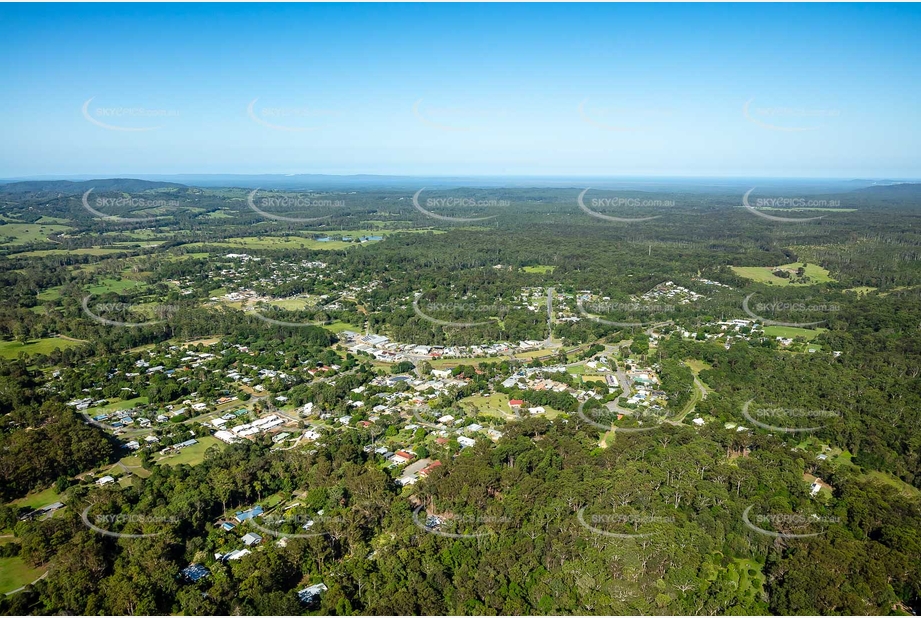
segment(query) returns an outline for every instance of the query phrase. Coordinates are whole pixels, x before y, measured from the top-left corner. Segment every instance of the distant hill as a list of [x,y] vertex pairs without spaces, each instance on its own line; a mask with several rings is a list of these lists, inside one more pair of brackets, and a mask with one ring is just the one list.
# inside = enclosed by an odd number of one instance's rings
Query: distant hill
[[852,191],[856,194],[861,194],[868,197],[881,198],[906,199],[913,198],[921,199],[921,183],[897,183],[885,185],[876,185],[859,189]]
[[134,193],[153,189],[170,188],[186,188],[186,186],[179,183],[143,180],[126,178],[117,178],[115,179],[98,179],[82,181],[52,180],[22,181],[0,184],[0,193],[13,194],[40,193],[52,193],[70,195],[81,194],[91,188],[98,192],[119,192]]

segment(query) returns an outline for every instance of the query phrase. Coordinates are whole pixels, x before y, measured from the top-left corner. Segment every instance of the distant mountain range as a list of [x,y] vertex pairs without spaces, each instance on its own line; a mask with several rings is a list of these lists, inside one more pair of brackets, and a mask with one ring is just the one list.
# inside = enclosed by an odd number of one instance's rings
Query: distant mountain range
[[81,181],[59,180],[37,180],[8,182],[0,181],[0,192],[9,194],[24,193],[57,193],[66,195],[81,194],[91,188],[98,192],[116,191],[132,193],[161,188],[184,188],[182,184],[167,182],[159,182],[129,178],[113,178],[111,179],[97,179]]

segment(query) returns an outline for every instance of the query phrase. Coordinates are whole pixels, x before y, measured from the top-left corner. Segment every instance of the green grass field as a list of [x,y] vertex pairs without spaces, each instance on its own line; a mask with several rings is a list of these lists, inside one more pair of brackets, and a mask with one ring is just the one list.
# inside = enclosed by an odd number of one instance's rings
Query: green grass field
[[88,287],[87,292],[94,295],[112,292],[119,293],[128,290],[145,288],[146,284],[135,280],[127,279],[117,279],[107,278],[100,281],[94,285]]
[[57,300],[61,298],[61,294],[62,286],[56,286],[43,291],[36,296],[39,301],[53,301]]
[[[0,226],[0,246],[10,246],[39,241],[45,241],[50,234],[65,232],[72,229],[68,226],[52,224],[38,224],[8,223]],[[11,236],[11,240],[6,239]]]
[[864,286],[857,286],[859,287],[849,288],[843,291],[848,292],[855,292],[858,296],[862,296],[878,289],[876,287]]
[[14,500],[10,504],[20,507],[28,507],[34,509],[51,504],[60,500],[60,496],[52,486],[42,491],[29,494],[21,498]]
[[339,321],[336,321],[329,324],[324,325],[322,327],[335,333],[339,333],[346,330],[352,330],[357,332],[362,330],[362,327],[354,325]]
[[[224,447],[224,443],[211,436],[198,438],[198,444],[187,447],[174,454],[166,456],[157,460],[157,463],[174,466],[182,464],[195,465],[202,462],[206,451],[212,446]],[[234,403],[239,404],[239,402]]]
[[712,369],[712,366],[705,362],[698,359],[688,359],[684,361],[686,365],[691,368],[695,375],[699,374],[701,371],[705,370]]
[[8,258],[40,257],[52,255],[92,255],[97,256],[118,253],[123,253],[128,250],[124,248],[103,248],[57,249],[33,251],[11,254]]
[[494,416],[507,419],[515,417],[508,405],[509,397],[503,393],[494,393],[488,396],[475,395],[461,399],[457,404],[471,414],[479,414],[487,416]]
[[58,224],[66,226],[68,223],[67,219],[49,216],[42,216],[36,223],[41,225],[52,224]]
[[[508,405],[509,397],[503,393],[494,393],[488,396],[475,395],[461,399],[458,403],[459,406],[470,414],[498,417],[507,420],[517,418]],[[544,416],[551,419],[559,415],[560,411],[544,405],[546,411]],[[519,415],[523,418],[531,416],[525,408]]]
[[871,471],[863,473],[862,477],[872,479],[891,486],[907,497],[916,498],[921,495],[921,490],[887,473],[879,471]]
[[105,412],[109,412],[127,409],[142,405],[148,404],[149,402],[147,397],[138,397],[128,400],[115,400],[103,406],[90,408],[86,412],[92,416]]
[[79,346],[82,342],[71,341],[54,337],[56,338],[48,338],[32,340],[23,345],[17,341],[0,341],[0,357],[8,359],[16,359],[21,351],[31,355],[38,354],[48,354],[55,349],[64,349]]
[[814,264],[806,264],[805,275],[810,278],[811,283],[791,283],[791,280],[775,276],[772,271],[779,269],[795,272],[801,266],[802,261],[775,267],[763,267],[757,266],[753,267],[731,266],[732,270],[738,275],[766,285],[791,286],[811,285],[835,281],[826,269]]
[[772,338],[777,337],[791,338],[802,337],[807,341],[811,341],[816,337],[827,330],[823,328],[810,329],[782,326],[766,326],[764,329],[765,336]]
[[491,357],[485,356],[466,358],[452,358],[432,359],[428,361],[433,369],[446,369],[453,368],[459,365],[465,365],[474,367],[483,362],[496,362],[508,356],[500,355]]
[[552,274],[555,269],[555,266],[545,265],[536,265],[534,266],[526,266],[522,268],[523,272],[534,274]]
[[0,595],[17,589],[28,584],[37,579],[44,573],[45,568],[34,568],[29,565],[20,557],[14,557],[10,558],[0,558]]
[[302,310],[314,304],[317,299],[308,297],[308,298],[289,299],[279,300],[274,300],[267,302],[272,306],[287,310]]

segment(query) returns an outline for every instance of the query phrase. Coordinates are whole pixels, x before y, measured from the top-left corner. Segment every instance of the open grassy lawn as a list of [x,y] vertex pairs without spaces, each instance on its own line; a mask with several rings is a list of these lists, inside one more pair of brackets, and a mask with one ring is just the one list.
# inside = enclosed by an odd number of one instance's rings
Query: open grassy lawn
[[736,594],[740,597],[747,597],[751,599],[761,598],[765,577],[762,571],[764,565],[750,559],[745,559],[739,558],[732,561],[728,566],[731,578],[736,584]]
[[[864,471],[860,476],[866,479],[871,479],[891,486],[906,496],[916,498],[921,496],[921,490],[886,472],[872,471]],[[849,451],[834,447],[828,453],[829,461],[835,466],[857,466],[852,461],[852,455]],[[798,446],[803,447],[808,447],[817,445],[821,448],[822,444],[813,436],[802,441]]]
[[42,216],[36,223],[41,225],[50,224],[54,224],[67,225],[68,221],[67,219],[49,216]]
[[867,294],[878,289],[876,287],[866,286],[859,286],[857,287],[849,288],[843,291],[848,292],[855,292],[858,296],[862,296]]
[[916,498],[921,495],[921,490],[885,472],[879,471],[870,471],[863,473],[863,477],[875,480],[891,486],[907,497]]
[[29,565],[20,557],[14,557],[10,558],[0,558],[0,595],[17,589],[38,579],[44,572],[45,568],[34,568]]
[[596,383],[606,384],[606,380],[605,376],[601,375],[583,375],[582,378],[583,383],[592,385]]
[[765,336],[772,338],[777,337],[792,338],[799,337],[803,337],[806,341],[810,341],[828,329],[821,328],[810,329],[782,326],[766,326],[764,329]]
[[61,291],[63,288],[63,286],[56,286],[43,291],[36,296],[39,301],[55,301],[61,298]]
[[811,285],[835,281],[826,269],[814,264],[807,263],[804,274],[810,279],[810,283],[791,283],[790,279],[774,276],[773,271],[780,269],[795,273],[803,262],[794,262],[794,263],[773,267],[765,267],[757,266],[753,267],[731,266],[732,270],[738,275],[766,285],[793,286]]
[[38,250],[12,254],[7,257],[11,258],[32,257],[40,257],[52,255],[92,255],[97,256],[118,253],[123,253],[128,250],[124,248],[112,248],[95,247],[91,248],[61,249]]
[[52,486],[42,491],[29,494],[21,498],[14,500],[9,504],[21,507],[28,507],[34,509],[51,504],[60,500],[60,496]]
[[555,266],[543,265],[537,265],[533,266],[526,266],[521,269],[526,273],[539,274],[552,274],[555,269]]
[[329,324],[324,325],[322,327],[335,333],[339,333],[346,330],[352,330],[357,332],[362,330],[362,327],[350,324],[340,321],[336,321]]
[[[518,418],[525,418],[531,416],[525,408],[516,416],[508,405],[509,397],[503,393],[494,393],[488,396],[475,395],[463,399],[458,402],[460,407],[470,414],[498,417],[506,420]],[[544,405],[546,417],[552,419],[559,415],[560,411]]]
[[687,366],[693,371],[695,375],[699,374],[701,371],[705,370],[712,369],[712,366],[705,362],[698,359],[688,359],[684,361]]
[[537,357],[541,357],[553,354],[557,351],[554,350],[541,349],[537,350],[531,350],[518,353],[514,354],[514,358],[531,360]]
[[0,246],[4,245],[9,246],[28,243],[38,241],[43,241],[47,239],[48,235],[58,233],[65,232],[72,229],[71,227],[53,224],[42,224],[8,223],[0,226]]
[[220,336],[216,337],[209,337],[182,341],[173,339],[169,340],[170,343],[179,345],[183,349],[193,346],[201,345],[206,347],[211,346],[217,343],[221,340]]
[[87,409],[86,411],[91,417],[106,412],[110,412],[133,408],[140,405],[145,405],[149,403],[148,397],[138,397],[127,400],[122,400],[118,399],[112,400],[108,404],[101,406]]
[[316,298],[306,298],[289,299],[279,300],[273,300],[266,303],[285,310],[301,310],[313,305],[316,301]]
[[196,259],[207,258],[210,254],[206,252],[189,252],[191,253],[177,254],[171,254],[164,256],[167,261],[179,261],[191,259]]
[[[143,468],[140,459],[137,455],[128,455],[119,460],[119,462],[130,470],[133,474],[143,478],[146,478],[153,473]],[[120,474],[125,472],[120,466],[115,465],[109,470],[109,475],[116,472]]]
[[457,403],[470,414],[479,414],[487,416],[493,416],[505,419],[513,418],[515,417],[508,405],[509,397],[503,393],[494,393],[488,396],[475,395],[462,399]]
[[144,283],[128,279],[113,279],[109,278],[99,281],[98,283],[87,288],[88,293],[93,294],[101,294],[109,292],[122,292],[126,290],[147,287]]
[[64,349],[79,346],[84,342],[72,341],[53,337],[49,338],[31,340],[24,344],[17,341],[0,341],[0,357],[8,359],[16,359],[21,351],[29,354],[48,354],[55,349]]
[[216,446],[223,447],[224,443],[211,436],[205,436],[207,437],[197,438],[198,444],[187,447],[174,454],[168,455],[157,460],[157,463],[169,465],[173,466],[183,464],[195,465],[202,462],[206,451],[212,446]]

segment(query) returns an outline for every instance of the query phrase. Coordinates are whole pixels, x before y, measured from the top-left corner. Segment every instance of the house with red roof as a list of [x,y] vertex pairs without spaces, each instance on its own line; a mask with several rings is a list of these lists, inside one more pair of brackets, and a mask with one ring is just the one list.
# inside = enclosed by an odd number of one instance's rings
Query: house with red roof
[[435,469],[441,466],[443,464],[437,460],[430,464],[418,473],[423,478],[428,476]]

